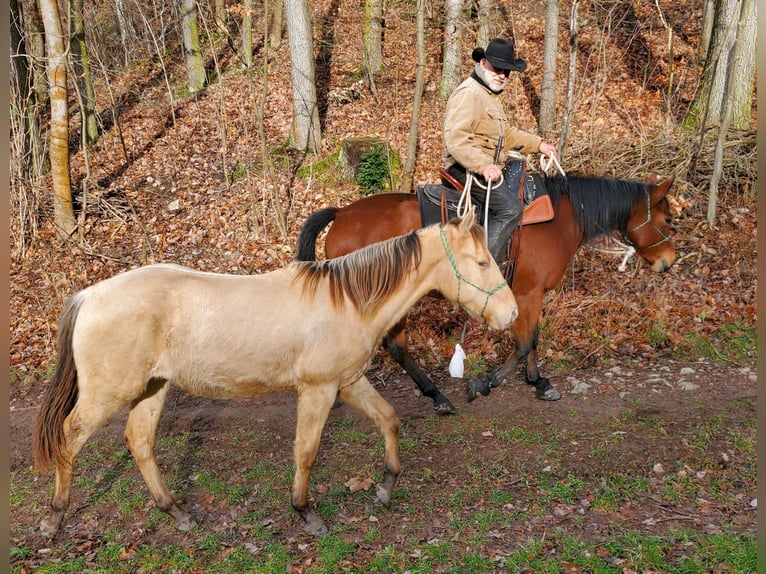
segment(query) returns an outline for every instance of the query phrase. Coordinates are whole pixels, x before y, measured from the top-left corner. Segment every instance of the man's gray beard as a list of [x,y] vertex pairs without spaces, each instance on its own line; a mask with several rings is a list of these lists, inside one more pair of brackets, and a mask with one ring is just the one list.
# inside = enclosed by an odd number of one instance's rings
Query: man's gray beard
[[494,93],[498,94],[502,93],[504,89],[505,83],[498,89],[494,89],[492,86],[492,82],[487,77],[484,70],[479,63],[475,63],[475,72],[484,82],[487,87]]

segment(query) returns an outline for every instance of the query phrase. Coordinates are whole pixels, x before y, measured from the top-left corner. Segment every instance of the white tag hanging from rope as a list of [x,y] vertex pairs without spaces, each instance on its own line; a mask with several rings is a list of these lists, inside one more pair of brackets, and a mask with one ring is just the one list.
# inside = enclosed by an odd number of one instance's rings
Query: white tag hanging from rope
[[461,345],[458,343],[455,348],[455,351],[450,361],[449,368],[450,376],[456,378],[463,378],[464,372],[464,361],[466,357],[465,353]]
[[464,362],[466,358],[466,355],[461,345],[464,341],[467,325],[467,320],[464,324],[461,336],[460,343],[456,344],[455,351],[450,361],[449,370],[451,377],[458,378],[463,378],[464,374]]

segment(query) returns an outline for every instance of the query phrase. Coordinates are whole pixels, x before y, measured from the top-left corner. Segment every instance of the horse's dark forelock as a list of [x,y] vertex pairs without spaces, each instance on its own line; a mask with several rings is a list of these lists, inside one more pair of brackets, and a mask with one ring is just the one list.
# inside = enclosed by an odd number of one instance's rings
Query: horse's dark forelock
[[572,204],[575,223],[584,232],[583,243],[615,230],[626,233],[631,209],[638,201],[644,201],[651,188],[650,184],[637,181],[611,178],[601,178],[569,175],[565,177],[555,176],[546,179],[547,188],[556,210],[562,193],[568,196]]
[[297,279],[302,280],[304,292],[315,293],[321,281],[325,280],[329,282],[330,297],[334,306],[341,306],[348,300],[364,316],[374,313],[380,306],[401,284],[409,272],[418,267],[422,258],[422,246],[417,232],[413,231],[405,235],[369,246],[338,258],[315,262],[294,262],[298,267]]

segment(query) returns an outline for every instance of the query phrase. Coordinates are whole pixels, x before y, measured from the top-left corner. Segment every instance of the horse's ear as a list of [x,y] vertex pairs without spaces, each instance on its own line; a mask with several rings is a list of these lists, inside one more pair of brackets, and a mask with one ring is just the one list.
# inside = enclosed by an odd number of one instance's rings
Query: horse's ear
[[461,224],[461,230],[464,232],[470,232],[475,223],[476,219],[475,206],[472,205],[469,210],[462,219]]
[[652,205],[658,201],[666,196],[670,189],[674,181],[674,177],[671,176],[655,186],[651,193],[652,199]]

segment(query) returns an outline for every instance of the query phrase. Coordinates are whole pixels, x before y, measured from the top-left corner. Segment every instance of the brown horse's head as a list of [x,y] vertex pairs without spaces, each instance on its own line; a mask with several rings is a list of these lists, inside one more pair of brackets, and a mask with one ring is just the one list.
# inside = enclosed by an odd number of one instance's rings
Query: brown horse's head
[[637,253],[643,257],[650,265],[652,270],[659,273],[666,271],[672,266],[677,257],[671,229],[672,218],[667,194],[673,182],[671,177],[657,184],[656,178],[650,182],[651,186],[646,196],[646,203],[637,203],[631,211],[628,221],[626,237],[635,248]]

